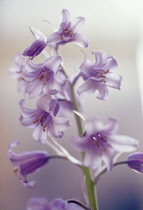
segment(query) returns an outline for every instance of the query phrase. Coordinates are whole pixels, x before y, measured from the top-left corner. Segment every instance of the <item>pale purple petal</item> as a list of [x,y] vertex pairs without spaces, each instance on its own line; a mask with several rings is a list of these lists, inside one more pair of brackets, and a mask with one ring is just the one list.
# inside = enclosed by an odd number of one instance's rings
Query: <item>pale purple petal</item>
[[94,63],[93,62],[89,60],[85,60],[84,63],[83,61],[80,67],[80,70],[87,74],[88,78],[94,66]]
[[84,161],[84,165],[89,168],[94,169],[100,166],[101,160],[102,160],[101,157],[101,150],[100,148],[96,148],[96,150],[92,149],[91,150],[87,150],[85,156]]
[[81,85],[77,88],[77,93],[82,96],[85,97],[95,92],[97,88],[97,85],[94,83],[96,82],[94,82],[90,79],[87,80]]
[[25,90],[26,93],[29,94],[30,97],[34,97],[41,94],[42,93],[44,84],[39,80],[37,79],[33,81],[28,84]]
[[19,102],[20,107],[22,112],[22,115],[26,117],[31,117],[29,118],[36,116],[38,113],[37,109],[33,109],[25,108],[24,106],[25,100],[23,99],[22,98]]
[[116,155],[115,151],[111,148],[107,147],[102,153],[102,158],[107,168],[107,171],[110,171],[112,169],[113,165],[114,156]]
[[54,43],[58,43],[64,40],[62,39],[61,35],[57,32],[56,32],[52,34],[48,37],[46,43],[47,41],[47,44],[51,43],[49,44]]
[[45,66],[49,69],[53,71],[55,73],[58,69],[62,61],[62,57],[60,56],[53,56],[49,58],[44,64],[44,66]]
[[34,122],[35,118],[34,117],[30,118],[25,118],[21,115],[20,114],[19,119],[20,123],[24,126],[30,128],[34,128],[35,126]]
[[27,206],[26,210],[49,210],[49,203],[47,199],[40,197],[35,197],[31,199],[30,199]]
[[43,127],[40,125],[39,125],[35,127],[32,135],[34,140],[36,141],[40,141],[41,143],[45,143],[47,140],[47,133],[43,131]]
[[69,26],[73,33],[77,33],[77,32],[81,26],[82,26],[85,21],[85,18],[81,17],[76,17],[78,18],[75,18],[71,21]]
[[106,85],[102,84],[99,83],[96,87],[96,88],[99,92],[96,98],[97,98],[101,100],[107,100],[108,96],[108,90]]
[[50,95],[45,95],[47,94],[43,95],[38,99],[36,106],[37,108],[44,111],[49,112],[49,106],[51,99],[52,99]]
[[67,202],[61,199],[55,199],[51,201],[49,206],[49,210],[68,210],[67,206],[68,206]]
[[117,89],[119,89],[120,91],[120,89],[122,78],[120,75],[112,73],[108,73],[106,77],[106,84],[111,87]]
[[110,71],[111,72],[115,70],[118,66],[118,64],[116,60],[116,58],[115,60],[112,56],[111,58],[109,58],[104,68],[105,70],[109,69]]
[[29,27],[32,34],[36,39],[40,39],[41,38],[45,40],[46,40],[46,36],[39,30],[31,26]]
[[55,130],[60,131],[64,131],[68,129],[71,125],[70,124],[70,120],[66,118],[60,117],[52,117],[55,128]]
[[138,141],[135,139],[127,136],[121,135],[114,135],[112,136],[108,136],[109,141],[112,147],[115,151],[124,152],[131,152],[135,150],[136,150],[136,149],[138,145]]
[[84,34],[76,33],[70,41],[74,42],[75,43],[81,47],[86,48],[88,47],[88,38],[87,40],[86,36],[82,35]]
[[97,132],[102,131],[104,129],[104,125],[100,119],[98,118],[89,118],[88,120],[87,118],[85,130],[86,130],[86,135],[92,135]]
[[107,63],[107,60],[108,56],[106,52],[104,51],[92,51],[92,54],[96,55],[95,56],[96,61],[95,64],[96,67],[101,68]]
[[102,131],[109,134],[107,135],[112,135],[116,134],[119,128],[119,122],[118,124],[119,120],[114,118],[109,118],[108,122],[106,123],[104,127],[104,131]]
[[70,15],[68,10],[67,9],[63,9],[61,13],[62,17],[62,20],[61,25],[62,23],[65,27],[71,20]]

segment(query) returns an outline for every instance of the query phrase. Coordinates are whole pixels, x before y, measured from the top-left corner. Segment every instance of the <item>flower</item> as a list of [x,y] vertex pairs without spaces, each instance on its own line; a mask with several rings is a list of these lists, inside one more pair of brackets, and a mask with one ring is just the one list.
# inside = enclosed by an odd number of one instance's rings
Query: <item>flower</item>
[[86,120],[86,127],[85,134],[83,137],[79,137],[73,136],[72,141],[76,148],[77,149],[81,151],[85,152],[84,161],[84,165],[92,169],[96,169],[101,166],[102,162],[103,161],[107,168],[107,170],[111,170],[116,157],[123,152],[131,152],[135,150],[139,142],[135,139],[127,136],[120,135],[116,135],[118,128],[118,120],[110,117],[108,123],[104,124],[103,123],[99,118],[91,118]]
[[52,34],[47,38],[47,43],[57,43],[57,45],[64,44],[69,42],[73,42],[84,48],[88,47],[88,42],[87,38],[83,35],[77,32],[83,23],[84,23],[85,19],[86,18],[80,17],[78,17],[72,20],[71,21],[70,15],[68,11],[69,10],[63,9],[61,13],[62,15],[62,21],[60,25],[60,29]]
[[25,99],[20,100],[19,104],[21,109],[22,113],[19,117],[20,123],[24,126],[31,128],[34,128],[33,136],[34,140],[39,141],[44,144],[47,140],[47,135],[55,137],[60,138],[64,135],[64,132],[63,131],[67,129],[70,126],[69,119],[62,117],[58,117],[56,116],[59,111],[60,107],[60,106],[57,100],[56,99],[52,99],[50,95],[43,95],[37,102],[36,107],[38,108],[34,109],[30,109],[23,107]]
[[53,200],[50,203],[46,198],[40,197],[34,197],[30,199],[28,203],[27,208],[26,210],[80,210],[84,209],[82,208],[76,204],[70,203],[59,198],[57,198]]
[[133,154],[132,154],[128,157],[127,162],[129,167],[134,170],[140,173],[143,173],[143,153],[135,153]]
[[60,56],[52,56],[43,63],[39,64],[34,64],[32,61],[28,60],[27,64],[23,70],[23,77],[26,81],[30,82],[29,83],[25,91],[31,97],[37,96],[38,95],[42,93],[47,93],[52,95],[57,94],[58,91],[62,89],[66,82],[66,80],[63,74],[59,68],[62,61],[62,57]]
[[81,73],[81,75],[85,81],[82,85],[78,87],[77,91],[79,95],[86,96],[93,93],[94,93],[97,89],[99,93],[97,97],[97,98],[101,100],[107,100],[108,92],[108,86],[116,89],[120,89],[122,78],[120,75],[114,73],[114,71],[117,66],[118,65],[116,59],[109,55],[104,51],[92,51],[92,54],[95,55],[95,59],[96,59],[95,63],[90,61],[86,59],[81,65],[80,67]]
[[19,143],[18,141],[13,141],[9,146],[8,154],[8,158],[12,165],[16,166],[16,168],[14,171],[14,172],[18,177],[23,184],[27,187],[33,187],[35,183],[35,181],[28,182],[27,177],[28,175],[37,171],[46,164],[47,164],[48,160],[49,160],[48,153],[45,151],[30,151],[18,154],[14,153],[12,150],[12,148],[20,144]]
[[44,39],[40,38],[40,39],[35,40],[30,46],[23,51],[23,56],[27,56],[31,57],[32,60],[35,56],[36,56],[40,54],[46,46],[46,43]]

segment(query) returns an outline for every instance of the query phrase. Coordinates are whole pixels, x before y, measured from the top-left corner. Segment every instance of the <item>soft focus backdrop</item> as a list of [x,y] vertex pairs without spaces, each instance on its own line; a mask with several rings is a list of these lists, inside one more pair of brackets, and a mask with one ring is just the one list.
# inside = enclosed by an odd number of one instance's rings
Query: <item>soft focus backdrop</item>
[[[143,151],[142,103],[141,103],[143,92],[143,18],[142,10],[143,6],[142,0],[87,0],[19,0],[0,0],[0,72],[0,142],[1,140],[0,152],[0,210],[24,210],[28,199],[33,196],[42,196],[46,197],[50,200],[56,197],[60,197],[64,199],[74,198],[85,202],[83,196],[82,187],[83,177],[79,169],[65,161],[57,160],[51,162],[39,172],[29,178],[37,180],[37,184],[36,189],[25,189],[12,172],[13,168],[9,163],[7,159],[7,148],[10,141],[17,139],[21,141],[21,146],[15,151],[22,151],[38,149],[48,149],[52,155],[52,151],[33,141],[31,135],[33,130],[24,128],[19,124],[18,117],[20,110],[17,102],[23,97],[16,92],[16,83],[13,79],[9,77],[8,70],[12,64],[14,55],[29,46],[34,39],[29,30],[29,26],[33,26],[43,31],[48,35],[53,32],[49,24],[41,20],[50,20],[55,26],[59,27],[61,11],[64,8],[68,9],[72,17],[82,16],[87,19],[80,31],[88,37],[89,41],[89,48],[85,50],[89,58],[92,58],[90,50],[105,50],[110,54],[115,56],[119,64],[117,73],[123,76],[123,83],[120,91],[110,89],[109,94],[109,100],[105,102],[97,100],[94,95],[90,96],[85,103],[85,115],[89,117],[95,115],[100,115],[105,121],[110,116],[120,118],[120,133],[126,135],[136,138],[141,142],[138,151]],[[110,173],[103,176],[98,184],[97,189],[100,210],[143,210],[143,176],[132,171],[125,166],[119,166]],[[64,57],[65,65],[69,75],[73,72],[73,68],[77,68],[83,60],[83,55],[80,47],[72,44],[68,44],[60,49]],[[63,143],[70,151],[73,154],[77,155],[70,144],[70,139],[72,134],[76,128],[74,127],[67,131],[64,138]],[[121,157],[122,160],[126,158],[128,154]]]

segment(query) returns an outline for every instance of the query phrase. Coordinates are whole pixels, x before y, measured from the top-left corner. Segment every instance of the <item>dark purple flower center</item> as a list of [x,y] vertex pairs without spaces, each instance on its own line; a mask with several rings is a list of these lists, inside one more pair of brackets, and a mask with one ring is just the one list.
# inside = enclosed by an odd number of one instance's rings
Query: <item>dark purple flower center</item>
[[40,71],[40,73],[36,78],[42,81],[45,86],[46,84],[49,79],[53,74],[53,72],[49,69],[47,69],[46,67]]
[[63,30],[62,33],[65,37],[70,37],[74,34],[73,31],[66,26]]
[[93,145],[100,147],[100,146],[104,148],[105,148],[105,145],[107,141],[106,138],[106,136],[100,133],[95,133],[97,134],[91,135],[90,139],[91,137],[91,141]]
[[44,133],[45,131],[46,126],[47,128],[47,121],[45,125],[44,122],[47,118],[49,115],[49,113],[43,111],[43,114],[41,111],[41,114],[37,115],[36,118],[33,122],[33,124],[38,123],[40,123],[43,128]]
[[105,76],[109,71],[109,69],[105,70],[101,69],[93,69],[93,70],[90,75],[92,77],[94,77],[101,80],[98,81],[105,83],[106,83],[106,76]]

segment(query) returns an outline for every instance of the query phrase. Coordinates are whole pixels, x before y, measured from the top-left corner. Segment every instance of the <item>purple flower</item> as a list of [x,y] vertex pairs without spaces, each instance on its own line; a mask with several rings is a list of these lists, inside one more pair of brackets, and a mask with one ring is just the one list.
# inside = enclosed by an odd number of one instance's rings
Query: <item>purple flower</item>
[[97,98],[102,100],[106,100],[108,95],[108,88],[106,87],[111,87],[116,89],[120,89],[122,77],[114,72],[114,71],[117,66],[117,62],[112,56],[108,55],[107,54],[105,51],[92,51],[92,54],[95,55],[95,59],[96,59],[95,63],[90,61],[91,60],[86,60],[80,65],[81,75],[85,81],[82,85],[78,87],[77,91],[79,95],[85,96],[93,93],[97,90],[99,91]]
[[143,173],[143,153],[133,153],[135,154],[131,154],[128,158],[127,162],[129,167],[134,170],[140,173]]
[[19,142],[17,141],[15,141],[10,144],[8,152],[8,158],[12,165],[16,166],[15,170],[14,171],[20,180],[25,186],[29,187],[33,187],[35,183],[35,181],[28,182],[27,177],[28,175],[37,171],[46,164],[47,164],[49,158],[48,157],[48,153],[45,151],[31,151],[18,154],[17,154],[12,151],[12,147],[19,145]]
[[23,99],[19,102],[22,113],[19,118],[20,122],[22,125],[30,128],[34,128],[33,136],[34,140],[44,143],[47,141],[47,135],[55,137],[60,138],[64,135],[64,132],[63,131],[67,129],[70,126],[69,119],[62,117],[58,117],[56,116],[59,111],[60,107],[58,100],[54,99],[52,99],[50,95],[43,95],[38,101],[36,105],[37,108],[35,109],[29,109],[24,107],[24,101]]
[[50,202],[45,198],[39,197],[34,197],[29,200],[28,205],[26,210],[80,210],[84,209],[79,206],[75,204],[69,203],[68,202],[63,200],[59,198],[55,199]]
[[80,17],[78,17],[72,20],[71,21],[70,15],[68,11],[69,10],[63,9],[61,13],[62,15],[62,21],[60,25],[60,29],[56,32],[50,35],[47,39],[47,43],[57,43],[57,45],[64,44],[69,42],[73,42],[84,48],[88,47],[88,42],[87,38],[83,35],[77,32],[83,23],[84,23],[85,19],[86,18]]
[[112,167],[116,157],[123,152],[131,152],[135,150],[138,144],[137,140],[127,136],[120,135],[116,135],[118,128],[118,122],[117,120],[113,118],[109,118],[109,119],[108,123],[104,124],[103,124],[101,120],[97,118],[91,118],[86,121],[86,126],[85,135],[82,137],[73,137],[72,140],[73,144],[74,143],[75,147],[81,151],[85,152],[84,163],[84,165],[92,169],[96,169],[101,166],[103,160],[108,170],[111,170]]
[[38,95],[42,93],[47,93],[52,95],[57,94],[58,91],[62,89],[66,82],[66,80],[63,74],[59,68],[62,61],[62,57],[60,56],[52,56],[43,63],[39,64],[35,64],[31,61],[29,60],[25,66],[25,68],[23,71],[23,77],[26,81],[30,82],[29,83],[25,91],[31,97],[37,96]]
[[40,38],[40,39],[35,40],[30,46],[23,51],[23,56],[28,56],[32,59],[36,56],[40,54],[46,46],[46,43],[44,39]]

